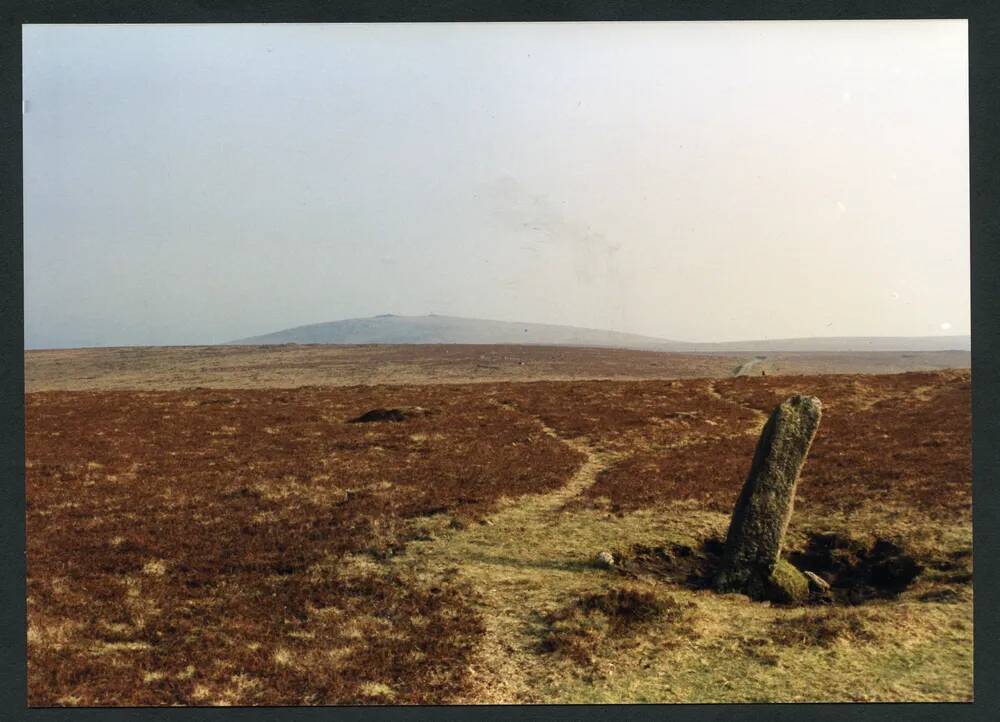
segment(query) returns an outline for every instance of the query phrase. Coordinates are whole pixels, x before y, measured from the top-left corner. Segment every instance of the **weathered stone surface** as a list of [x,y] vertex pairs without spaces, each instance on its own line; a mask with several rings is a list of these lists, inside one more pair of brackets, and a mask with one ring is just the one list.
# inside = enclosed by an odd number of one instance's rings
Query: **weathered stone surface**
[[809,596],[809,585],[807,577],[799,570],[786,560],[780,558],[760,591],[753,589],[751,594],[752,598],[765,599],[780,603],[793,603],[805,601]]
[[811,590],[822,593],[829,592],[831,585],[821,577],[812,571],[805,571],[803,572],[807,579]]
[[[757,598],[766,598],[771,579],[780,558],[781,544],[791,516],[797,480],[820,422],[821,404],[818,398],[798,395],[786,400],[775,409],[762,431],[754,456],[750,472],[735,507],[727,536],[721,570],[714,582],[720,591],[741,591]],[[802,586],[809,587],[806,578],[799,573]],[[794,584],[799,587],[799,581],[796,577]]]
[[594,563],[597,567],[609,569],[615,565],[615,561],[613,555],[606,551],[601,551],[596,555]]

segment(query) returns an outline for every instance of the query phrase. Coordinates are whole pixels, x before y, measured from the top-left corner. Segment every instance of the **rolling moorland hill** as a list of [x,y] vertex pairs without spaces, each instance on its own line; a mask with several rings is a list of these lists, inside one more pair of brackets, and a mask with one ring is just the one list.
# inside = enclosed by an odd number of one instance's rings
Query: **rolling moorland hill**
[[886,337],[832,337],[754,340],[713,343],[692,343],[605,330],[546,324],[512,322],[434,315],[404,316],[384,314],[378,316],[306,325],[234,341],[229,345],[310,344],[508,344],[599,347],[678,352],[879,351],[922,351],[971,350],[970,336]]

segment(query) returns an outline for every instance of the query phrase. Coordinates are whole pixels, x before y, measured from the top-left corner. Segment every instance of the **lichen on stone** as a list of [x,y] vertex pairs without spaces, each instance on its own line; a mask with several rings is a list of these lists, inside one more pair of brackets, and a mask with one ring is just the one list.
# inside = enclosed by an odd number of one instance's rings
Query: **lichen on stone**
[[716,588],[723,592],[742,591],[756,598],[768,598],[772,586],[777,597],[795,597],[803,587],[808,594],[808,581],[787,562],[778,572],[778,581],[772,580],[779,566],[782,541],[792,513],[797,480],[818,427],[821,415],[821,402],[815,397],[797,395],[789,398],[774,409],[762,431],[754,455],[749,474],[735,506],[727,536],[721,572],[716,579]]
[[764,587],[763,599],[780,603],[793,603],[805,601],[809,596],[809,586],[807,577],[787,560],[781,558],[775,566]]

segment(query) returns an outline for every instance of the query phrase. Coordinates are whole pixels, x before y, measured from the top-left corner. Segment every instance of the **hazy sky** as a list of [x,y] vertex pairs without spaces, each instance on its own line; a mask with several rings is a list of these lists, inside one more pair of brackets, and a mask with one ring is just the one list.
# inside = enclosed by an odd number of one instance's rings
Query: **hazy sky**
[[27,347],[215,343],[308,323],[379,314],[442,314],[606,328],[690,341],[841,335],[932,335],[970,332],[966,21],[793,22],[327,25],[28,26],[24,27],[25,337]]

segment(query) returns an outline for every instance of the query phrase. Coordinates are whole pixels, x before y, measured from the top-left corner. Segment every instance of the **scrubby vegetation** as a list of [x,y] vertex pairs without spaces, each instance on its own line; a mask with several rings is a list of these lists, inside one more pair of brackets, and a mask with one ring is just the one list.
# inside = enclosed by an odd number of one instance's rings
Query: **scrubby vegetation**
[[579,383],[568,389],[549,384],[522,385],[513,396],[518,408],[538,415],[562,435],[586,437],[595,444],[626,452],[624,459],[601,474],[584,496],[592,500],[603,498],[624,511],[688,498],[717,511],[731,512],[735,489],[746,476],[759,432],[770,411],[788,396],[805,391],[822,399],[824,416],[798,487],[796,508],[807,511],[852,511],[867,505],[876,495],[884,503],[911,506],[918,501],[956,519],[971,509],[971,451],[970,376],[965,371],[874,376],[847,375],[751,377],[699,381],[597,382]]
[[771,642],[778,644],[829,647],[839,643],[862,643],[876,641],[887,632],[884,625],[887,616],[876,608],[842,607],[826,607],[815,609],[809,609],[798,615],[776,619],[773,623],[770,632]]
[[[579,466],[579,455],[541,432],[530,419],[500,418],[484,398],[442,389],[437,394],[414,390],[282,391],[40,394],[27,397],[30,696],[31,704],[324,703],[363,701],[362,684],[376,680],[392,689],[394,702],[425,702],[443,699],[463,689],[463,664],[482,629],[461,588],[448,582],[423,587],[373,568],[347,582],[340,576],[352,554],[380,558],[398,553],[420,528],[403,522],[437,512],[483,514],[502,496],[556,488]],[[356,425],[344,422],[387,397],[398,403],[430,397],[439,413],[434,421]]]
[[[654,590],[622,585],[601,593],[586,593],[572,603],[546,615],[544,619],[547,628],[539,644],[539,650],[544,653],[565,655],[580,664],[593,664],[603,647],[613,646],[621,648],[635,642],[634,635],[640,628],[659,638],[664,645],[677,644],[679,640],[692,634],[691,620],[695,603],[680,604],[672,596],[660,596]],[[649,629],[652,624],[657,625],[655,630]]]
[[[26,394],[29,700],[32,705],[291,704],[454,702],[743,701],[810,699],[967,699],[971,694],[971,500],[969,378],[967,371],[874,376],[841,376],[281,389],[39,392]],[[778,607],[704,589],[766,413],[784,397],[803,390],[823,399],[824,419],[803,473],[786,545],[786,558],[832,583],[826,606]],[[398,420],[349,423],[372,409],[427,409]],[[599,549],[613,550],[617,567],[597,570],[591,561]]]

